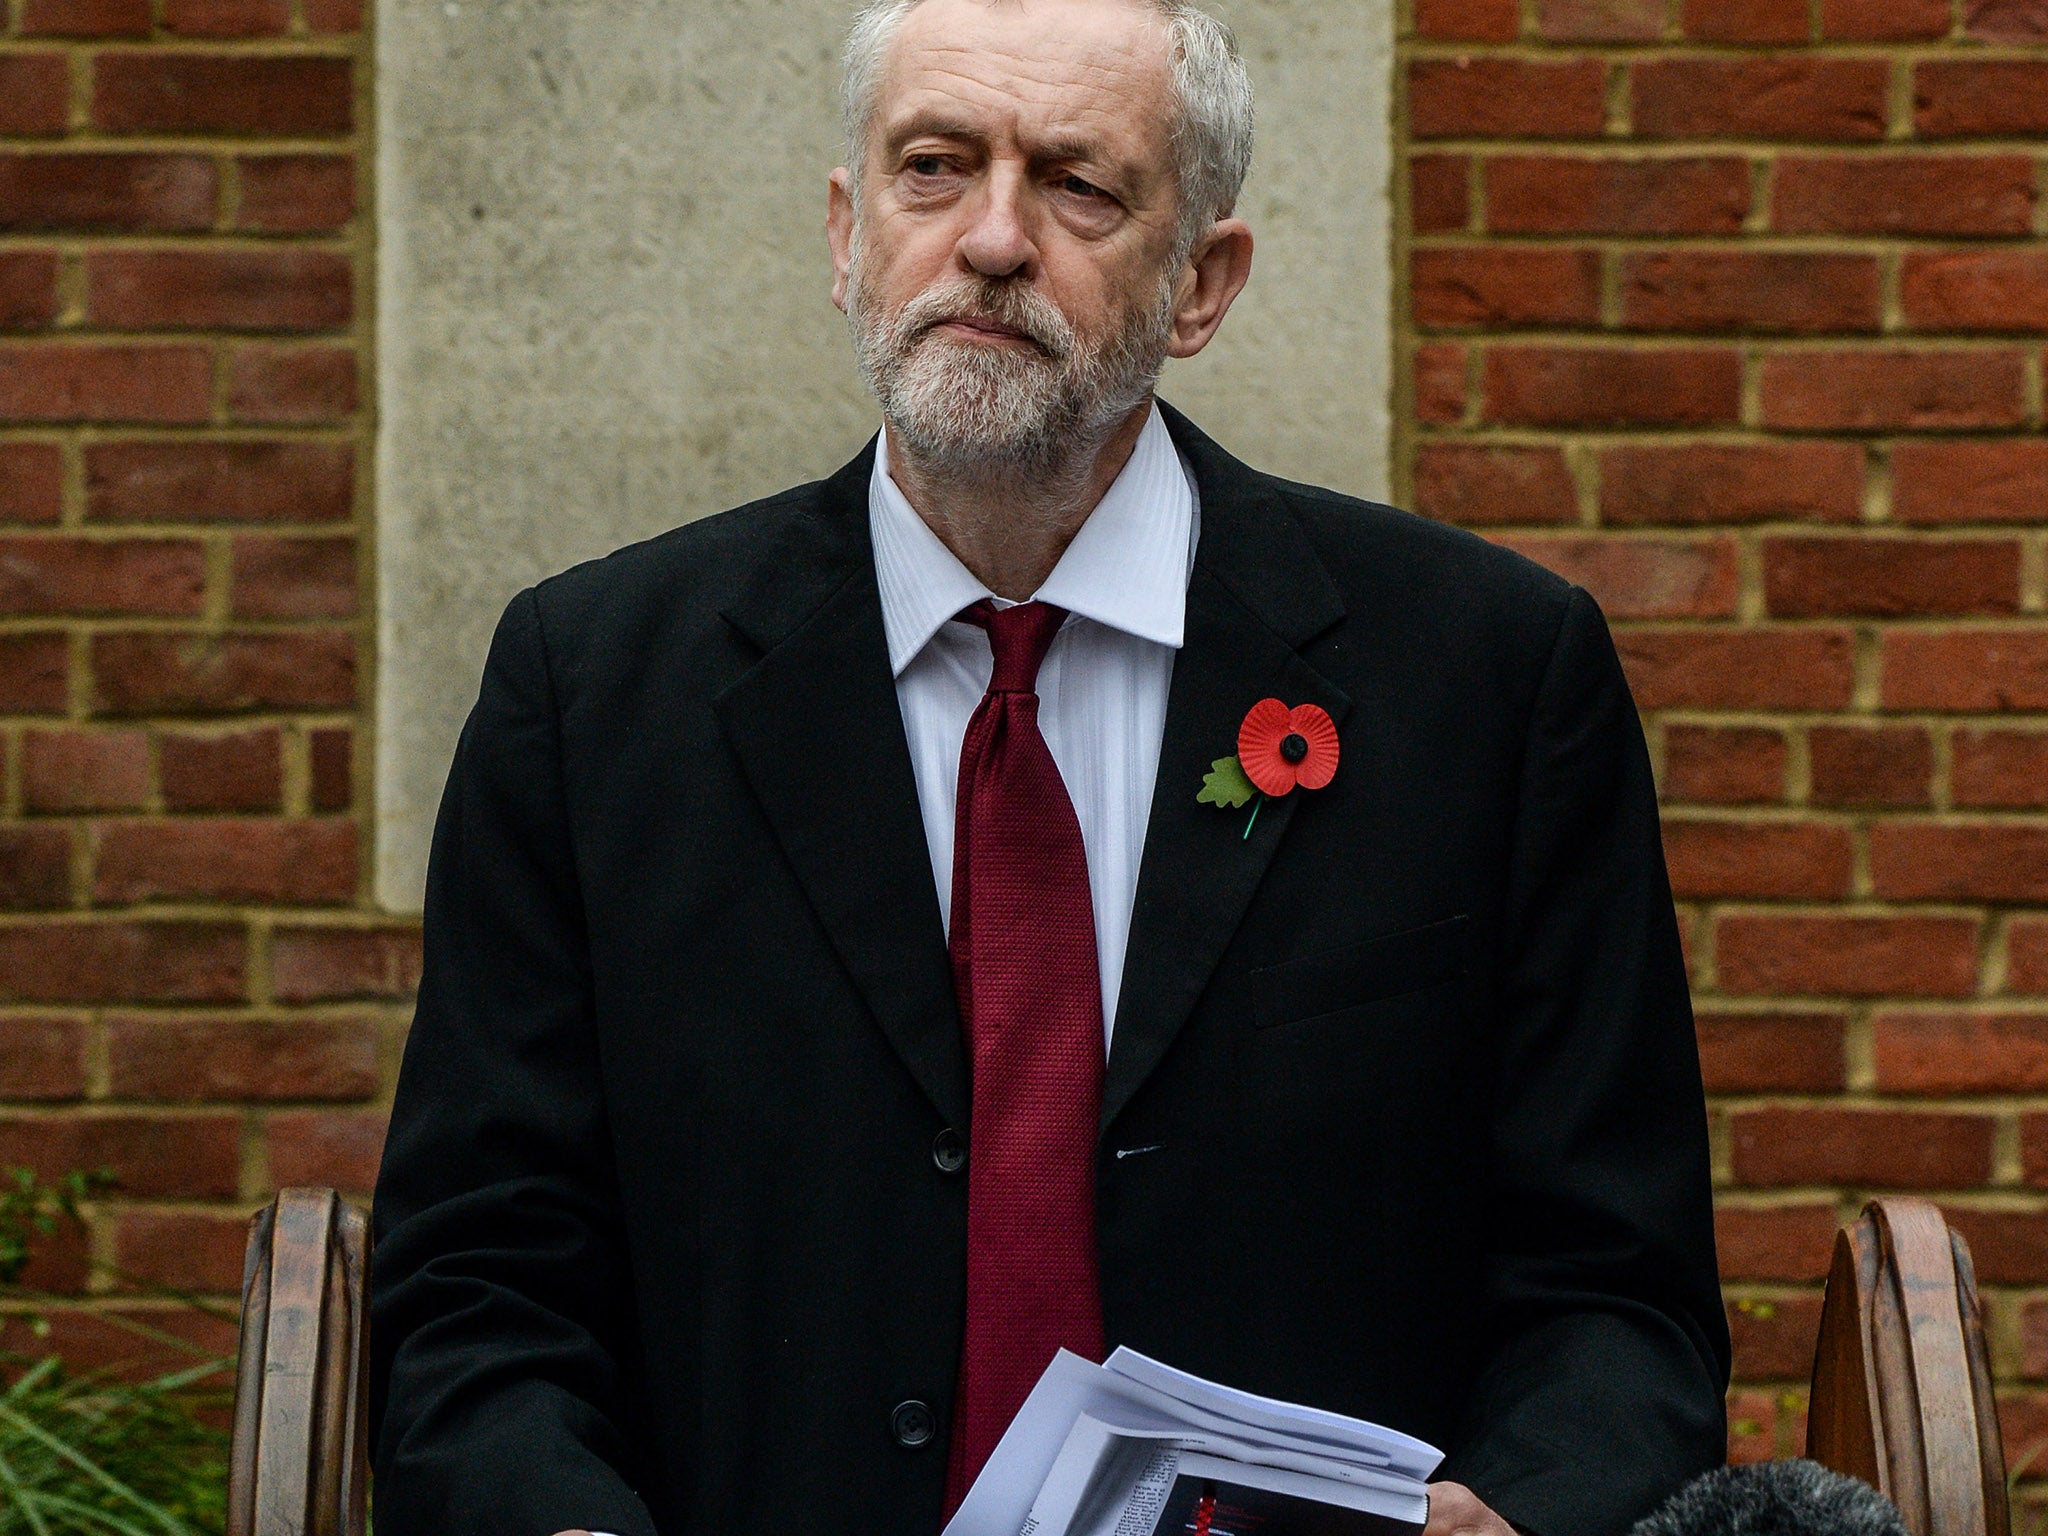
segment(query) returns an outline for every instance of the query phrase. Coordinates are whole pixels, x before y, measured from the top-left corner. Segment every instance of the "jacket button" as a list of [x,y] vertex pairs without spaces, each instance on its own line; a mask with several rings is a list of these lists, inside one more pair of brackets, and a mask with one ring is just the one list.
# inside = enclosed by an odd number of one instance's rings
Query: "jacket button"
[[949,1127],[939,1133],[932,1144],[932,1161],[942,1174],[955,1175],[963,1171],[967,1162],[968,1150],[965,1142],[959,1132]]
[[892,1437],[901,1448],[912,1450],[920,1449],[932,1441],[936,1433],[936,1420],[930,1408],[920,1400],[905,1400],[893,1409],[890,1420]]

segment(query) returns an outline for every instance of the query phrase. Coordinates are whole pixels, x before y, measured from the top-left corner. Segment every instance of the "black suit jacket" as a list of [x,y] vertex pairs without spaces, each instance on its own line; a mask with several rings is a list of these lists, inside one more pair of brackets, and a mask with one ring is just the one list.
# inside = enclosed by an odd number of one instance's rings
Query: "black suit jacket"
[[[865,515],[872,449],[831,478],[626,549],[521,593],[502,619],[453,767],[432,850],[424,973],[375,1205],[373,1352],[378,1536],[510,1536],[590,1525],[631,1536],[937,1532],[963,1303],[967,1182],[934,1161],[934,1138],[968,1122],[970,1091],[935,891],[886,651]],[[1448,1448],[1445,1470],[1539,1536],[1611,1536],[1722,1452],[1727,1343],[1713,1260],[1705,1120],[1689,1008],[1641,729],[1597,607],[1580,590],[1462,531],[1250,471],[1170,413],[1201,490],[1201,524],[1103,1097],[1098,1175],[1100,1269],[1107,1338],[1233,1385],[1383,1421]],[[1267,696],[1325,706],[1342,733],[1335,783],[1266,804],[1255,825],[1195,798],[1250,705]],[[895,1443],[892,1409],[929,1403],[942,1432],[921,1450]]]

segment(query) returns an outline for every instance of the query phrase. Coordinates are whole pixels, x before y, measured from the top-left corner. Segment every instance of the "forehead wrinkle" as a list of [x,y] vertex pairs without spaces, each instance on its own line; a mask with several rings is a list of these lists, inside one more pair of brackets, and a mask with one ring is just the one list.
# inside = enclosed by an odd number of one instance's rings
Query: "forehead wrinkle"
[[1044,79],[1022,74],[995,81],[976,70],[951,68],[938,61],[922,61],[922,68],[906,69],[888,92],[898,100],[885,107],[883,141],[893,148],[922,132],[976,140],[1011,136],[1037,158],[1084,158],[1138,169],[1148,156],[1133,153],[1141,147],[1163,151],[1172,131],[1169,123],[1145,121],[1154,114],[1137,114],[1122,78],[1114,69],[1096,69],[1099,80]]

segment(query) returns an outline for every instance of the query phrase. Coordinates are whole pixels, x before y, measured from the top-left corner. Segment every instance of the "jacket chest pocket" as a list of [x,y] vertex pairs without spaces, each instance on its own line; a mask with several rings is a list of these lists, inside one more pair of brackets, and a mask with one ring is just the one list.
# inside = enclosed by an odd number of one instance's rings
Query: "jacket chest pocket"
[[1256,970],[1249,977],[1255,999],[1254,1024],[1261,1030],[1362,1009],[1432,989],[1462,976],[1467,965],[1471,923],[1468,917],[1459,916]]

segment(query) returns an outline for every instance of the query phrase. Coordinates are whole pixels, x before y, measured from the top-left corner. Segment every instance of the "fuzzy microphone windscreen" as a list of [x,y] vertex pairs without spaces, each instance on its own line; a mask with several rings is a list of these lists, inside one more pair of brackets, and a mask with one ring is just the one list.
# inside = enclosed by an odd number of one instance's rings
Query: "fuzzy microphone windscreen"
[[1697,1478],[1634,1527],[1631,1536],[1909,1536],[1895,1506],[1872,1486],[1806,1460],[1782,1460],[1720,1468]]

